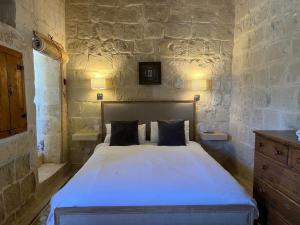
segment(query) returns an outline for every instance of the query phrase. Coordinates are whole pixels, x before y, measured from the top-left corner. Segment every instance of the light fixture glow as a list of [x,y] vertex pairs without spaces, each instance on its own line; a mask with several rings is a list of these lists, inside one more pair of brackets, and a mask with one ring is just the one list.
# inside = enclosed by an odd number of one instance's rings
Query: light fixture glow
[[105,78],[101,77],[96,77],[92,79],[91,80],[91,88],[95,90],[102,90],[106,88],[106,82]]
[[[96,90],[102,90],[106,89],[106,79],[102,77],[96,77],[92,79],[91,80],[91,89]],[[103,94],[101,93],[97,93],[97,100],[103,100]]]
[[192,83],[192,90],[195,91],[207,91],[209,87],[209,83],[208,80],[200,79],[202,80],[193,80]]

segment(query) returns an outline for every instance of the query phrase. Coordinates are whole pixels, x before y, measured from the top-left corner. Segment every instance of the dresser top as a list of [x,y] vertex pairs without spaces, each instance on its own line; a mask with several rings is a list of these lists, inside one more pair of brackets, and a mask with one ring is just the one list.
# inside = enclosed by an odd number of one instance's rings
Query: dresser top
[[300,148],[300,143],[297,138],[295,130],[270,130],[268,131],[258,130],[253,132],[257,134],[268,138],[286,145],[290,145],[296,148]]

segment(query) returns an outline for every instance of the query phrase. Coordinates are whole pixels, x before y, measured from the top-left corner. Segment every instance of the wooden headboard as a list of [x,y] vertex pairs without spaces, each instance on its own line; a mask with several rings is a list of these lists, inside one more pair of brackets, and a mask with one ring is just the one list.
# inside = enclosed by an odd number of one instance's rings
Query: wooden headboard
[[195,101],[102,101],[101,106],[102,114],[101,112],[102,130],[102,137],[104,138],[106,133],[105,124],[111,121],[120,121],[139,120],[140,123],[146,123],[146,137],[148,141],[150,138],[150,122],[160,120],[189,120],[190,124],[190,140],[195,140]]

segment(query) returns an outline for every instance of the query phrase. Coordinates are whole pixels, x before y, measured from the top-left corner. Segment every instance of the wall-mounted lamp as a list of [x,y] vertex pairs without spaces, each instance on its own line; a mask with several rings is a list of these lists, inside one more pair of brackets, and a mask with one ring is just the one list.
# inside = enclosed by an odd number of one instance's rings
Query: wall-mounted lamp
[[[193,80],[192,83],[192,90],[195,91],[208,91],[209,89],[209,80],[201,79],[197,80]],[[200,95],[195,95],[194,97],[194,101],[200,101]]]
[[[96,77],[92,79],[91,80],[91,88],[95,90],[102,90],[106,89],[106,82],[105,78],[101,77]],[[97,100],[103,100],[103,93],[97,93]]]

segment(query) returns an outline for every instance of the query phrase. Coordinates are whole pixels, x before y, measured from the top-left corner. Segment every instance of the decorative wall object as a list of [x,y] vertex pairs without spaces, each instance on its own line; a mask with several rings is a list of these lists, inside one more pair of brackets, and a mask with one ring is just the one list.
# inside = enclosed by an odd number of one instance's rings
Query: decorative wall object
[[139,65],[139,84],[142,85],[160,85],[161,83],[161,62],[140,62]]

